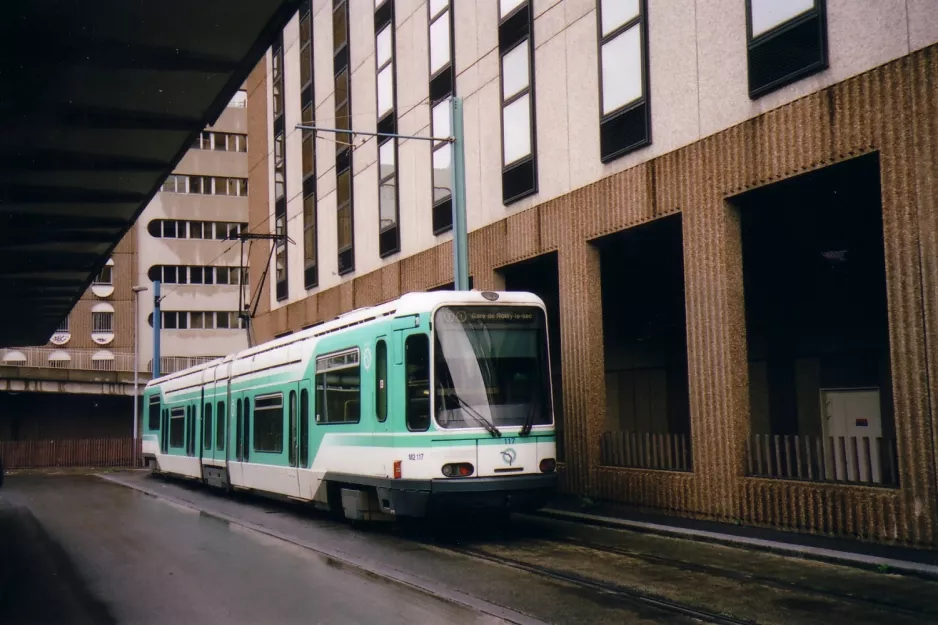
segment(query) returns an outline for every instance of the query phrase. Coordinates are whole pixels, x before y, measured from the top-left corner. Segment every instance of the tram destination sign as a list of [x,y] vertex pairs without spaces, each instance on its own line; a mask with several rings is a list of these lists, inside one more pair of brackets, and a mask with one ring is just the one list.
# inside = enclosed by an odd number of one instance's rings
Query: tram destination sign
[[539,308],[528,306],[463,306],[442,308],[438,314],[442,322],[446,324],[464,323],[473,324],[489,324],[523,326],[538,325],[542,314]]

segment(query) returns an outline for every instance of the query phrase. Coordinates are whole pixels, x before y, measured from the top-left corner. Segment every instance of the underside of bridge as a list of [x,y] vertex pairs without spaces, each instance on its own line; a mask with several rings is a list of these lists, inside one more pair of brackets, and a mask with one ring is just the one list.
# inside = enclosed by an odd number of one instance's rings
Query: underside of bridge
[[203,128],[219,116],[282,27],[298,8],[299,0],[90,0],[36,0],[6,4],[0,12],[0,269],[0,348],[45,343],[103,266],[112,251]]

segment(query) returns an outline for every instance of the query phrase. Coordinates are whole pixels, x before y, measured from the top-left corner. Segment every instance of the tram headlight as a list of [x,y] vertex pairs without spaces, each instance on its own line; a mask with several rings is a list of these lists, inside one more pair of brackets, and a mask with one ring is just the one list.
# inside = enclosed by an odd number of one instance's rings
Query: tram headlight
[[450,463],[452,464],[447,464],[442,467],[442,472],[445,477],[468,477],[474,474],[474,468],[472,464],[468,463]]
[[544,473],[550,473],[554,472],[556,467],[556,463],[555,459],[551,458],[546,458],[540,461],[539,468]]

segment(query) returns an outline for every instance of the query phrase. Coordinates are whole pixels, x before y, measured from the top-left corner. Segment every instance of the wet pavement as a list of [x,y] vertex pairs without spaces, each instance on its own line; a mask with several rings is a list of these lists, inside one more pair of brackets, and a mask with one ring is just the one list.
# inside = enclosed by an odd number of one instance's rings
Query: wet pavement
[[88,597],[72,592],[94,614],[122,623],[213,622],[238,623],[485,623],[489,622],[589,624],[714,622],[719,623],[938,623],[938,582],[662,536],[584,525],[533,516],[516,516],[509,525],[481,527],[470,521],[356,528],[299,504],[277,502],[246,495],[228,496],[192,483],[182,483],[129,472],[106,476],[111,482],[92,476],[9,476],[0,497],[28,509],[74,567],[74,576],[87,584]]

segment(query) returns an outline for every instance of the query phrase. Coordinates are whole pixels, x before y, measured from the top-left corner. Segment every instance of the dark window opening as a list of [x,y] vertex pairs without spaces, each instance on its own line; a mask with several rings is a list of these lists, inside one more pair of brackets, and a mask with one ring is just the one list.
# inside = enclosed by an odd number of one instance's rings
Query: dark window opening
[[602,314],[605,359],[604,366],[607,402],[606,419],[600,441],[601,461],[606,466],[627,466],[647,469],[692,471],[692,460],[683,257],[682,218],[678,215],[659,219],[598,240],[601,265]]
[[875,153],[763,187],[733,199],[741,224],[743,273],[749,379],[751,438],[748,442],[748,473],[768,477],[866,483],[885,486],[898,486],[896,431],[894,421],[879,158]]

